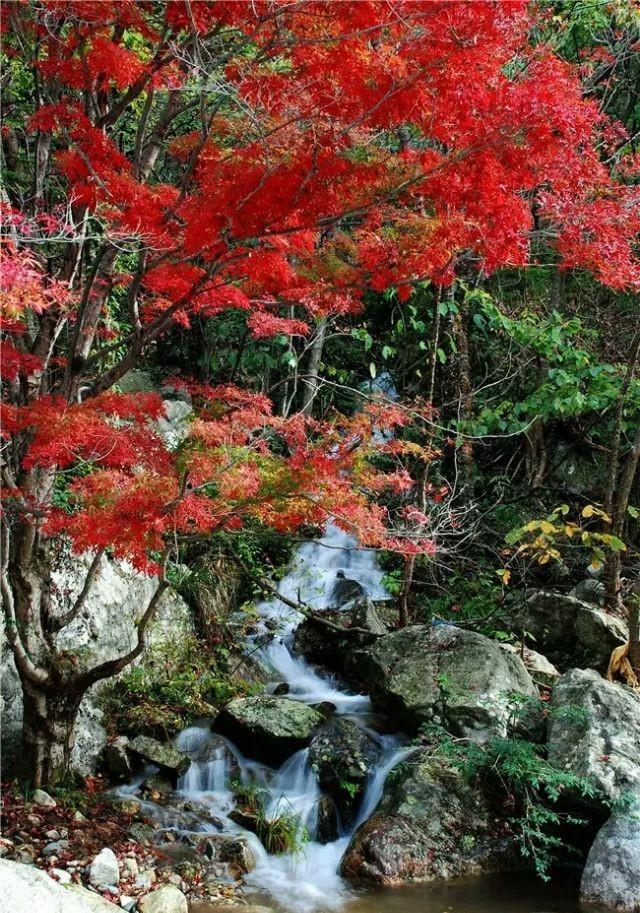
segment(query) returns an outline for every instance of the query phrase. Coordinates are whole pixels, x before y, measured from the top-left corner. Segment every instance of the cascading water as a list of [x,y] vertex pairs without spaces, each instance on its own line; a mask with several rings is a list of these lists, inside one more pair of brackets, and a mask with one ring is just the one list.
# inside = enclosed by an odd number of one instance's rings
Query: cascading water
[[[369,697],[344,691],[332,675],[319,673],[303,658],[293,652],[293,635],[304,616],[277,597],[259,604],[259,630],[252,640],[252,652],[271,673],[275,682],[289,684],[288,698],[311,704],[330,702],[339,714],[345,714],[370,733],[380,745],[380,759],[364,794],[355,824],[329,844],[315,841],[319,802],[322,794],[305,750],[295,753],[277,770],[243,756],[232,743],[204,727],[190,727],[179,735],[176,746],[192,758],[192,765],[177,787],[197,807],[206,808],[210,821],[200,829],[242,833],[249,840],[257,860],[256,868],[245,878],[248,885],[272,897],[283,909],[299,913],[339,910],[350,895],[339,874],[340,861],[356,827],[371,816],[379,802],[388,773],[410,753],[410,749],[400,746],[397,738],[368,730]],[[355,593],[376,600],[388,599],[374,550],[359,548],[355,539],[330,522],[322,539],[302,545],[293,559],[290,570],[278,585],[278,594],[291,602],[319,610],[335,606],[337,585],[349,585]],[[234,808],[233,778],[257,785],[264,792],[264,815],[271,821],[285,814],[297,817],[300,833],[309,836],[295,853],[269,854],[254,836],[229,817]],[[181,830],[189,826],[178,819],[172,825],[170,808],[162,812],[163,821]],[[388,382],[383,392],[392,397]]]

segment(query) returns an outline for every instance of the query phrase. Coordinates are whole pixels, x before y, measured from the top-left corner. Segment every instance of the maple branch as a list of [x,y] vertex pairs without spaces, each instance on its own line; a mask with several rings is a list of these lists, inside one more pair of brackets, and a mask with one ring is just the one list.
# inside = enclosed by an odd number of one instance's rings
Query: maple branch
[[101,548],[96,553],[92,561],[84,581],[81,591],[72,607],[66,612],[59,616],[50,618],[49,629],[51,633],[55,633],[70,624],[80,613],[85,603],[90,591],[92,585],[99,571],[101,560],[105,552],[105,548]]

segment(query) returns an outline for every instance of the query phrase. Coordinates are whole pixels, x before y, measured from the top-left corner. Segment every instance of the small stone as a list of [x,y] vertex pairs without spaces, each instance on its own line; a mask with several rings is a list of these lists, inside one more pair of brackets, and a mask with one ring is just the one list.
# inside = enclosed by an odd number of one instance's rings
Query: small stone
[[59,883],[64,884],[69,884],[72,882],[72,878],[71,874],[67,871],[63,869],[57,868],[53,868],[50,873]]
[[32,799],[33,803],[44,808],[53,808],[57,807],[56,801],[46,792],[40,789],[36,789],[33,794]]
[[133,910],[135,906],[136,902],[136,898],[128,896],[129,895],[121,894],[119,901],[120,905],[124,910],[129,911]]
[[90,884],[97,888],[115,883],[117,884],[119,880],[119,866],[117,858],[111,849],[105,847],[93,860],[89,867],[88,879]]
[[58,856],[69,846],[69,840],[57,840],[46,845],[41,851],[41,855],[45,857]]
[[168,881],[171,885],[180,886],[182,883],[182,877],[178,874],[174,873],[169,876]]
[[130,875],[134,876],[139,874],[139,868],[138,863],[136,859],[127,857],[123,860],[124,866],[126,870]]
[[146,895],[138,901],[138,908],[141,913],[188,913],[188,907],[186,898],[182,892],[172,885],[167,885],[161,887]]
[[26,819],[29,824],[33,826],[39,826],[42,822],[42,818],[39,816],[33,814],[29,814]]
[[73,821],[77,822],[79,823],[84,822],[87,820],[85,816],[79,811],[76,811],[73,816]]
[[61,836],[60,832],[54,829],[45,832],[45,837],[52,841],[60,840]]
[[154,828],[149,825],[138,822],[136,822],[129,827],[128,838],[142,844],[149,844],[153,842],[155,834]]

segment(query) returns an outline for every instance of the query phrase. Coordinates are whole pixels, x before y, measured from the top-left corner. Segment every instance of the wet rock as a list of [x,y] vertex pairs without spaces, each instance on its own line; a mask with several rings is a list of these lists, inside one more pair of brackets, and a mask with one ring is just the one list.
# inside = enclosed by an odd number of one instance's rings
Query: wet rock
[[104,760],[108,773],[115,782],[127,782],[131,780],[133,773],[130,757],[127,751],[129,741],[125,736],[120,736],[106,746],[104,752]]
[[138,736],[127,745],[127,750],[132,754],[148,763],[153,764],[174,778],[181,776],[189,769],[191,762],[189,757],[171,746],[163,744],[152,738],[145,736]]
[[631,807],[614,811],[609,819],[599,832],[590,850],[582,876],[579,900],[623,913],[640,913],[640,796]]
[[612,651],[628,641],[628,628],[625,622],[619,617],[611,614],[596,606],[583,604],[578,610],[575,627],[579,653],[585,663],[601,672],[606,672]]
[[337,839],[339,835],[338,822],[338,816],[336,806],[332,799],[328,796],[322,796],[318,802],[317,823],[315,839],[322,844],[330,843]]
[[220,841],[218,851],[218,859],[223,862],[236,866],[240,873],[245,874],[253,870],[256,866],[256,861],[254,853],[246,839],[241,837],[237,838],[227,838]]
[[477,874],[515,867],[518,862],[514,843],[505,826],[481,791],[466,784],[459,773],[437,763],[424,752],[405,763],[387,785],[374,815],[358,829],[352,838],[341,863],[341,873],[352,881],[372,884],[391,885],[414,881],[446,880],[468,874]]
[[290,684],[284,682],[277,685],[272,692],[274,696],[283,696],[288,694],[290,690]]
[[309,747],[309,760],[317,776],[320,787],[334,799],[344,826],[349,826],[353,821],[369,778],[380,756],[380,750],[376,741],[366,732],[352,721],[343,717],[336,717],[323,725],[314,736]]
[[[497,643],[478,633],[457,628],[451,625],[433,626],[416,625],[393,632],[379,639],[369,654],[371,699],[374,709],[386,714],[399,726],[415,733],[424,723],[439,722],[457,735],[482,743],[494,736],[505,736],[515,722],[518,727],[532,732],[539,723],[538,692],[520,657],[502,649]],[[524,709],[519,719],[514,718],[514,694]]]
[[258,696],[246,698],[238,698],[227,705],[216,722],[223,732],[227,733],[235,743],[254,757],[271,764],[279,764],[296,751],[308,745],[315,731],[323,721],[321,714],[306,705],[288,698],[267,696]]
[[331,716],[337,711],[336,705],[328,701],[323,701],[310,706],[319,713],[326,718]]
[[[206,787],[207,767],[213,762],[217,762],[223,765],[228,780],[237,779],[240,775],[240,769],[237,758],[221,736],[203,727],[191,727],[180,734],[177,747],[191,758],[194,765],[198,766],[202,788]],[[192,768],[189,775],[193,774]]]
[[[367,599],[359,599],[352,605],[340,610],[331,609],[317,614],[316,618],[306,618],[297,628],[294,638],[294,649],[311,661],[341,674],[357,684],[361,684],[365,677],[367,651],[378,639],[388,633],[388,628],[380,616],[375,604]],[[338,628],[323,624],[324,620],[330,622]]]
[[354,600],[361,598],[365,595],[364,587],[357,581],[346,577],[343,571],[338,571],[336,575],[336,580],[331,591],[330,599],[332,605],[339,608]]
[[113,804],[115,804],[123,814],[129,817],[134,817],[141,813],[142,805],[140,801],[130,796],[119,796],[113,798]]
[[103,848],[90,864],[88,870],[88,881],[94,887],[98,888],[118,883],[119,879],[119,866],[117,858],[111,849],[107,848]]
[[186,897],[177,887],[170,885],[163,885],[141,898],[138,902],[138,908],[141,913],[188,913],[188,906]]
[[606,799],[616,801],[626,794],[640,794],[640,693],[622,685],[606,681],[594,670],[574,669],[564,674],[554,689],[552,697],[552,709],[548,719],[548,755],[550,762],[578,776],[589,778]]
[[55,808],[57,805],[56,801],[46,792],[40,788],[33,791],[32,802],[37,805],[44,808]]

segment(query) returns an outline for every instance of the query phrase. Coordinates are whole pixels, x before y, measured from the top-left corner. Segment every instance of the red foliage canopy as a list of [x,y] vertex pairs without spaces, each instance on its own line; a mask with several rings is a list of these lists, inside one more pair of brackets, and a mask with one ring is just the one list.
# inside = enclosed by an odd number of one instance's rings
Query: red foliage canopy
[[[13,492],[53,531],[68,531],[80,547],[110,546],[144,566],[169,534],[203,533],[233,527],[249,517],[285,530],[339,511],[371,541],[382,541],[383,513],[368,504],[367,494],[385,484],[360,458],[372,442],[372,416],[355,418],[359,442],[350,449],[334,429],[297,417],[286,422],[273,416],[265,401],[233,389],[195,392],[201,407],[182,446],[169,454],[148,422],[161,408],[154,399],[106,393],[174,320],[188,328],[193,314],[209,316],[230,308],[245,311],[252,335],[303,334],[318,315],[358,310],[364,290],[396,286],[405,298],[419,279],[448,285],[463,257],[487,273],[505,265],[526,265],[532,230],[541,228],[568,267],[584,267],[613,288],[640,287],[640,265],[633,249],[640,227],[639,189],[616,178],[599,154],[601,138],[623,137],[582,94],[578,73],[530,39],[533,13],[526,2],[268,0],[143,3],[130,0],[7,3],[6,48],[13,56],[35,47],[32,63],[42,83],[41,101],[28,128],[53,140],[54,162],[76,218],[91,218],[102,227],[106,250],[124,246],[137,252],[137,267],[117,276],[98,261],[83,289],[41,275],[28,249],[35,222],[10,212],[14,244],[5,255],[3,289],[8,305],[4,355],[9,407],[6,429],[19,438],[20,467]],[[60,513],[27,474],[74,467],[74,510]],[[108,290],[116,283],[127,298],[132,316],[131,331],[107,344]],[[159,183],[152,174],[158,143],[170,157],[174,183]],[[167,100],[154,134],[145,134],[144,107],[162,94]],[[182,94],[201,119],[178,118]],[[124,117],[134,120],[133,134],[118,130]],[[34,219],[44,214],[45,200],[37,199]],[[37,231],[60,232],[54,220]],[[407,486],[400,471],[388,483]]]

